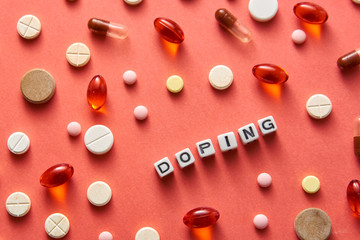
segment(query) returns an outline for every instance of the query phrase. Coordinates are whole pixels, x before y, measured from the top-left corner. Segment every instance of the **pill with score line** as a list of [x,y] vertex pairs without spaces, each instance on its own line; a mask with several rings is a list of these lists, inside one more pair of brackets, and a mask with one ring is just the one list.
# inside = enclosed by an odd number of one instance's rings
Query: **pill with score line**
[[86,148],[92,153],[94,154],[101,155],[106,153],[111,150],[114,140],[113,135],[110,129],[103,125],[94,125],[87,130],[85,134],[84,140]]
[[27,152],[30,146],[30,141],[28,137],[25,133],[19,132],[15,132],[9,136],[7,144],[8,145],[8,149],[13,153],[19,155],[19,154],[23,154]]

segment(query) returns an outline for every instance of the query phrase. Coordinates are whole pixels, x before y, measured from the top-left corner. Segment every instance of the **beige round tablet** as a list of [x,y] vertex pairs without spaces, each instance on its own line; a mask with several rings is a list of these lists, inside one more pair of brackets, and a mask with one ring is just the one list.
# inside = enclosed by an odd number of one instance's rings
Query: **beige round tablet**
[[136,5],[140,4],[143,0],[124,0],[124,2],[130,5]]
[[326,96],[322,94],[315,94],[309,98],[306,104],[306,108],[309,115],[313,118],[317,119],[321,119],[325,118],[331,113],[332,109],[332,105],[330,99]]
[[35,104],[39,104],[47,102],[51,99],[55,92],[55,81],[51,74],[45,70],[41,69],[33,69],[26,73],[21,80],[21,84],[20,88],[24,98],[28,101]]
[[6,203],[6,209],[8,213],[12,216],[17,217],[22,217],[26,215],[29,211],[31,207],[31,203],[30,199],[25,193],[19,192],[14,192],[7,198]]
[[90,58],[90,51],[88,47],[85,44],[81,43],[73,43],[73,44],[69,46],[66,52],[66,56],[68,63],[75,67],[82,67],[86,65],[89,62]]
[[34,38],[38,37],[41,31],[41,24],[39,20],[36,16],[32,15],[25,15],[18,20],[17,26],[17,30],[20,36],[26,39],[34,39]]
[[298,214],[295,220],[295,225],[294,223],[296,233],[300,240],[325,240],[329,238],[331,234],[332,225],[331,221],[329,217],[323,210],[316,208],[309,208],[304,210]]
[[226,66],[222,65],[218,65],[211,69],[210,73],[209,74],[209,81],[212,87],[219,90],[223,90],[226,89],[231,86],[231,85],[233,81],[233,74],[230,68]]
[[142,228],[136,233],[135,240],[160,240],[160,237],[157,231],[154,229],[150,227],[145,227],[143,228]]
[[111,199],[112,195],[112,192],[110,187],[107,183],[100,181],[99,181],[92,183],[89,187],[87,193],[87,197],[90,203],[96,206],[103,206],[107,204]]
[[319,191],[320,187],[320,182],[318,178],[314,176],[308,176],[303,179],[302,184],[303,190],[308,193],[313,194]]
[[57,238],[56,239],[64,237],[68,232],[70,228],[70,223],[67,217],[64,215],[60,213],[54,213],[47,218],[45,222],[45,230],[48,235],[53,238]]
[[183,80],[180,76],[175,75],[168,77],[166,84],[168,90],[173,93],[180,93],[178,92],[182,91],[184,85]]

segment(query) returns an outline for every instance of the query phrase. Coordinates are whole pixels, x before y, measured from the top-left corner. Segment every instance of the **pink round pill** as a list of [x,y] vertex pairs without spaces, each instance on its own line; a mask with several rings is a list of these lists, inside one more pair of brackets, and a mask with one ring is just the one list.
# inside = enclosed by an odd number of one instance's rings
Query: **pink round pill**
[[264,187],[269,187],[271,185],[272,181],[272,177],[267,173],[262,173],[258,175],[257,180],[257,181],[260,186],[266,188]]
[[305,42],[306,38],[306,33],[302,30],[299,29],[295,30],[292,34],[292,39],[294,43],[299,44],[303,44]]
[[81,130],[81,125],[77,122],[70,122],[67,127],[67,130],[70,136],[78,136],[80,134]]
[[124,82],[129,85],[133,85],[136,81],[137,80],[137,76],[135,72],[131,70],[127,70],[129,71],[125,71],[123,75]]
[[134,110],[134,114],[136,119],[138,120],[142,120],[146,119],[148,115],[148,111],[146,107],[139,105],[141,106],[137,106]]
[[268,225],[268,219],[265,215],[261,214],[259,214],[254,217],[253,222],[256,228],[261,230],[266,228]]
[[99,236],[99,240],[113,240],[113,237],[111,233],[106,231],[102,232]]

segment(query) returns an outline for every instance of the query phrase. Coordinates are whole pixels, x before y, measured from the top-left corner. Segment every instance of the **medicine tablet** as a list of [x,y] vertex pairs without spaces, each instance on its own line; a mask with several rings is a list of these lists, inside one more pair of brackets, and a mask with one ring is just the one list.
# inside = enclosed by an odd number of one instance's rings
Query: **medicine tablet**
[[99,236],[99,240],[113,240],[113,237],[111,233],[106,231],[102,232]]
[[308,176],[304,178],[302,182],[302,187],[304,191],[308,193],[313,194],[319,191],[320,187],[320,182],[318,178],[314,176]]
[[96,206],[104,206],[110,201],[112,196],[112,192],[110,186],[106,183],[101,181],[97,181],[97,182],[92,183],[89,187],[87,191],[87,197],[90,203]]
[[135,240],[160,240],[160,237],[157,231],[154,229],[150,227],[145,227],[143,228],[142,228],[136,233]]
[[229,88],[233,81],[233,74],[230,68],[226,66],[222,65],[218,65],[211,69],[211,70],[209,73],[209,81],[212,87],[218,90],[223,90]]
[[50,100],[53,96],[55,92],[55,81],[51,74],[45,70],[41,69],[33,69],[26,73],[22,78],[20,87],[23,97],[28,101],[35,104],[39,104],[44,103]]
[[308,113],[312,118],[317,119],[321,119],[325,118],[330,114],[332,109],[332,105],[330,100],[327,96],[320,94],[315,94],[309,98],[306,104],[306,108]]
[[325,240],[329,238],[331,234],[332,228],[332,223],[329,217],[323,210],[316,208],[308,208],[299,213],[296,218],[294,225],[297,236],[302,240],[308,240],[312,239]]
[[134,71],[130,70],[128,70],[124,72],[123,77],[124,81],[127,85],[131,85],[135,84],[135,83],[137,79],[137,75]]
[[25,133],[19,132],[15,132],[9,136],[7,144],[10,151],[15,154],[23,154],[27,152],[30,146],[30,141],[28,137]]
[[47,218],[45,222],[45,230],[49,237],[56,238],[56,239],[64,237],[68,232],[70,228],[70,223],[67,217],[64,215],[60,213],[54,213]]
[[258,175],[257,180],[258,184],[262,187],[265,188],[270,186],[272,182],[272,177],[267,173],[262,173]]
[[31,207],[31,203],[30,199],[25,193],[19,192],[14,192],[7,198],[6,203],[6,207],[7,211],[11,216],[18,217],[22,217],[26,215],[29,211]]
[[77,122],[70,122],[67,126],[67,130],[70,136],[74,136],[74,137],[79,135],[81,132],[81,125]]
[[18,20],[17,26],[17,30],[20,36],[24,38],[25,39],[33,39],[39,36],[39,35],[41,31],[41,25],[40,21],[36,16],[32,15],[25,15]]
[[294,31],[293,32],[291,36],[294,43],[299,44],[303,44],[305,42],[306,38],[306,33],[302,30],[298,29]]
[[134,114],[136,119],[138,120],[142,120],[146,119],[148,115],[148,111],[146,107],[144,106],[137,106],[134,110]]
[[178,92],[182,91],[184,85],[183,80],[180,76],[175,75],[168,77],[166,84],[168,90],[173,93],[180,93]]
[[143,0],[124,0],[124,2],[130,5],[136,5],[140,4]]
[[90,58],[90,51],[88,47],[85,44],[81,43],[72,43],[68,48],[66,52],[66,56],[68,63],[75,67],[82,67],[86,65],[89,62]]
[[269,21],[273,18],[274,18],[278,10],[278,4],[277,0],[250,0],[249,3],[248,7],[251,17],[255,20],[261,22],[265,22]]
[[354,3],[359,4],[360,4],[360,0],[352,0]]
[[268,219],[265,215],[261,214],[259,214],[254,217],[253,222],[256,228],[260,230],[265,229],[268,225]]
[[91,152],[95,154],[100,155],[104,154],[111,150],[114,140],[113,135],[110,129],[103,125],[94,125],[87,130],[84,137],[84,140],[86,148]]

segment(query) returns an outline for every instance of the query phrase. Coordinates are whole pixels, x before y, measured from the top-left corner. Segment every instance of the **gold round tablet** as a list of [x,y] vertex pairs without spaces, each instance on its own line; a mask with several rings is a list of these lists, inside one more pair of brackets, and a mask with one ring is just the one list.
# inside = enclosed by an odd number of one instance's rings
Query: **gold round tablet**
[[294,225],[297,236],[302,240],[309,240],[313,239],[320,240],[325,240],[329,238],[331,234],[332,227],[332,223],[329,217],[323,210],[316,208],[309,208],[304,210],[298,214],[295,220],[295,224]]
[[318,178],[314,176],[308,176],[304,178],[302,182],[302,186],[304,191],[310,194],[313,194],[319,191],[320,187],[320,182]]
[[166,85],[168,90],[173,93],[178,93],[182,90],[184,85],[183,80],[180,76],[175,75],[168,77]]

